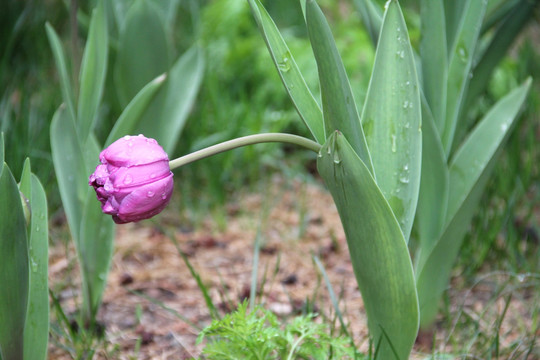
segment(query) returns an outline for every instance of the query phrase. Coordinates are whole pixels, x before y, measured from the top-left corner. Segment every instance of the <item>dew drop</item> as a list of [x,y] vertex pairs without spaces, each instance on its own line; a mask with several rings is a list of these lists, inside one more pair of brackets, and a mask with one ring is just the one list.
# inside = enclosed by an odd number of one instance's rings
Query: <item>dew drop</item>
[[397,150],[397,146],[396,142],[397,140],[396,135],[391,135],[392,143],[391,147],[391,151],[395,153]]
[[403,104],[403,108],[405,109],[409,107],[409,101],[407,100],[405,100]]
[[147,194],[148,199],[149,198],[153,197],[155,193],[152,191],[148,191]]
[[32,272],[36,273],[38,269],[38,265],[36,261],[32,258],[30,258],[30,263]]
[[128,174],[128,175],[125,176],[123,183],[127,185],[132,183],[133,181],[133,180],[132,176]]
[[104,273],[100,273],[98,276],[99,279],[103,281],[106,280],[106,275]]
[[166,193],[163,193],[161,196],[161,197],[164,201],[167,197]]
[[156,176],[156,174],[154,173],[152,173],[149,175],[150,179],[154,179]]
[[278,61],[278,66],[279,70],[283,72],[287,72],[290,70],[291,66],[290,62],[289,55],[287,52],[282,58],[282,59],[279,63]]
[[409,167],[408,164],[405,164],[403,169],[405,170],[403,171],[408,171]]
[[127,141],[131,139],[131,136],[127,135],[122,138],[126,141]]

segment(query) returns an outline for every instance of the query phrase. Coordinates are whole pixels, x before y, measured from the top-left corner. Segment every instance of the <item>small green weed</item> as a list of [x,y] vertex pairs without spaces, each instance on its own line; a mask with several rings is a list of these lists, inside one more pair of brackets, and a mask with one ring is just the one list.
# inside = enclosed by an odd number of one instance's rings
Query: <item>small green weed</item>
[[203,351],[202,359],[268,359],[352,359],[358,356],[346,337],[333,337],[328,334],[328,325],[315,322],[316,314],[311,314],[296,317],[290,322],[283,326],[275,315],[270,311],[258,306],[252,311],[248,311],[248,302],[246,301],[239,305],[237,310],[225,316],[220,320],[216,320],[201,332],[197,340],[199,344],[206,338],[208,342]]

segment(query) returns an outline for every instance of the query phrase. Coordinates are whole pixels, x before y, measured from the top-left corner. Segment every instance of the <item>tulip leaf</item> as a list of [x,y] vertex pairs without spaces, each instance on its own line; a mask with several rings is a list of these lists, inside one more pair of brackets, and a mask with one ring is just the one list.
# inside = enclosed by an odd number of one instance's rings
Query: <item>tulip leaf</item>
[[103,93],[108,59],[108,39],[107,20],[103,0],[100,0],[94,10],[90,24],[89,33],[82,60],[80,72],[80,87],[78,107],[78,116],[77,129],[81,138],[85,139],[93,129],[98,113],[100,101]]
[[123,136],[131,134],[135,129],[140,121],[143,114],[156,94],[163,84],[166,78],[166,76],[162,74],[150,82],[140,90],[137,94],[129,103],[123,111],[109,134],[104,146],[108,146],[119,138]]
[[87,319],[94,319],[101,303],[104,291],[112,257],[114,234],[115,226],[110,216],[102,213],[100,204],[93,189],[88,186],[86,200],[84,204],[80,236],[80,245],[78,250],[83,274],[84,309]]
[[408,36],[407,28],[397,1],[390,1],[386,9],[375,57],[375,62],[364,105],[362,116],[362,123],[370,151],[377,183],[391,207],[400,224],[406,240],[408,241],[416,209],[419,189],[421,169],[421,105],[414,57]]
[[487,47],[476,64],[473,71],[474,76],[471,78],[467,94],[466,109],[475,102],[478,96],[485,90],[491,76],[496,67],[508,51],[509,47],[513,44],[515,39],[534,14],[534,9],[539,2],[524,0],[518,3],[507,15],[496,31]]
[[48,231],[47,200],[45,191],[38,178],[33,173],[31,176],[31,188],[30,201],[32,212],[29,245],[29,288],[28,304],[25,328],[24,331],[24,360],[46,359],[49,333],[49,304],[48,281]]
[[28,298],[28,281],[29,273],[27,233],[20,193],[15,180],[7,164],[3,163],[0,178],[0,282],[2,288],[0,295],[0,359],[23,359],[23,340]]
[[325,132],[322,113],[318,104],[308,87],[288,47],[275,24],[259,0],[248,0],[253,13],[282,81],[297,111],[304,122],[317,142],[321,143],[325,143]]
[[428,103],[437,128],[442,128],[445,120],[446,112],[446,99],[448,67],[447,51],[447,47],[442,45],[447,43],[445,21],[444,4],[444,0],[421,0],[421,34],[420,51],[422,67],[423,90]]
[[399,225],[389,205],[368,169],[342,134],[336,131],[329,138],[320,151],[317,164],[319,172],[331,193],[335,202],[345,231],[352,263],[367,314],[369,330],[375,344],[380,344],[378,359],[408,359],[417,334],[418,326],[418,304],[412,266],[406,242]]
[[162,86],[150,105],[146,110],[139,124],[139,132],[157,140],[167,153],[173,152],[190,111],[194,103],[202,81],[204,73],[204,58],[203,51],[199,46],[195,45],[181,56],[172,67],[169,71],[163,87]]
[[161,15],[160,11],[152,1],[144,0],[138,0],[130,7],[120,33],[115,71],[117,89],[120,100],[124,106],[151,80],[168,70],[170,63],[169,59],[171,52],[165,29],[165,20]]
[[[30,159],[26,158],[23,165],[23,169],[21,175],[18,187],[19,187],[19,189],[25,197],[25,201],[30,201],[32,183],[31,176],[31,170]],[[23,212],[24,210],[24,204],[23,206]]]
[[497,157],[512,128],[530,87],[531,81],[529,78],[525,83],[498,101],[473,130],[470,135],[457,151],[450,164],[449,171],[449,192],[448,209],[446,217],[446,225],[440,238],[433,247],[422,252],[417,271],[417,282],[422,326],[428,326],[432,323],[437,311],[440,298],[448,282],[452,265],[456,258],[464,236],[477,207],[486,184],[495,165]]
[[496,103],[474,129],[457,151],[450,163],[450,195],[448,207],[447,220],[453,217],[461,206],[461,204],[471,191],[475,183],[484,173],[484,168],[501,146],[509,135],[509,131],[512,127],[525,100],[531,84],[530,78],[525,83],[512,91]]
[[486,7],[487,0],[468,0],[461,19],[455,41],[449,53],[449,63],[447,89],[446,118],[439,131],[445,152],[448,156],[451,151],[455,132],[458,119],[461,109],[469,79],[474,55]]
[[79,139],[76,131],[74,122],[63,104],[54,114],[51,125],[51,149],[54,167],[64,210],[67,218],[71,233],[77,245],[80,231],[80,224],[82,216],[82,205],[86,197],[88,187],[87,168]]
[[378,42],[380,30],[382,25],[383,14],[380,8],[374,1],[370,0],[354,0],[354,4],[360,14],[365,27],[371,39],[373,45],[376,47]]
[[4,133],[2,132],[0,132],[0,175],[1,175],[3,167],[4,161]]
[[48,23],[46,23],[46,31],[55,61],[57,70],[59,74],[61,91],[64,101],[68,108],[69,113],[72,119],[76,119],[76,114],[74,102],[73,91],[68,71],[65,55],[60,39],[52,26]]
[[324,122],[326,134],[330,134],[337,130],[344,134],[355,151],[372,173],[373,167],[370,155],[348,78],[328,23],[324,15],[315,0],[306,0],[306,21],[309,36],[318,69]]
[[447,163],[442,144],[429,108],[425,99],[422,103],[422,163],[420,189],[416,216],[418,235],[420,242],[420,249],[430,249],[439,238],[441,232],[445,224],[445,218],[448,200],[449,182],[449,177]]

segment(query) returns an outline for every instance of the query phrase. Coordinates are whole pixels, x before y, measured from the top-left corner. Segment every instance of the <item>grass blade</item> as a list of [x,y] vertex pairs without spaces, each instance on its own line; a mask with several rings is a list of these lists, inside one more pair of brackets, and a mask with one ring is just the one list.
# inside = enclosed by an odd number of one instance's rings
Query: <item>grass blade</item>
[[439,130],[444,149],[448,157],[453,143],[454,135],[469,79],[473,59],[487,3],[487,0],[468,0],[459,26],[455,41],[452,48],[449,53],[450,58],[449,63],[447,90],[447,103],[445,120],[443,125]]
[[397,1],[389,1],[383,20],[383,24],[375,56],[375,62],[366,97],[362,117],[362,122],[371,156],[377,184],[386,198],[399,222],[406,240],[408,241],[416,209],[421,173],[421,105],[414,57],[408,36],[407,28]]
[[300,116],[317,142],[321,144],[325,142],[325,132],[322,113],[318,104],[308,87],[290,51],[275,24],[259,0],[248,0],[250,6],[270,53],[274,63],[289,95]]
[[80,137],[85,139],[93,128],[97,117],[99,106],[104,88],[105,77],[107,72],[108,52],[108,38],[107,21],[103,1],[99,1],[96,8],[94,9],[89,29],[89,33],[83,56],[80,73],[80,87],[78,107],[78,117],[77,126]]
[[335,201],[346,235],[353,267],[368,317],[368,326],[375,343],[381,342],[379,353],[379,359],[395,359],[392,349],[396,349],[399,359],[407,359],[414,343],[418,328],[418,303],[412,267],[406,242],[396,219],[391,209],[367,168],[341,133],[336,131],[322,148],[318,160],[318,169]]
[[446,46],[440,46],[447,43],[446,32],[444,6],[443,0],[421,0],[421,33],[420,52],[422,67],[423,90],[437,128],[441,128],[445,120],[448,63]]
[[2,287],[0,294],[0,358],[5,360],[16,359],[23,359],[23,339],[28,297],[28,287],[29,267],[27,233],[20,195],[16,182],[7,164],[1,163],[0,188],[1,199],[0,204],[0,283]]
[[33,360],[46,359],[49,334],[49,305],[48,282],[48,231],[47,200],[45,191],[38,178],[33,173],[31,176],[31,188],[30,201],[32,212],[29,242],[29,263],[30,267],[29,278],[29,292],[27,313],[24,334],[24,358],[27,360]]
[[366,165],[371,173],[373,173],[373,167],[370,155],[348,78],[328,23],[321,10],[315,0],[306,0],[306,21],[310,40],[318,69],[321,92],[322,107],[326,133],[330,134],[337,130],[344,134],[357,154]]

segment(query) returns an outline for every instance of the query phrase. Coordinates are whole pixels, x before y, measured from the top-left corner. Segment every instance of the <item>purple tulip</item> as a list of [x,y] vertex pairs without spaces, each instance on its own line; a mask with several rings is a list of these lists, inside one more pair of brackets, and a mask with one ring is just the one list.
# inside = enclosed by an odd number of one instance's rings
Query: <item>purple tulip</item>
[[173,175],[170,170],[168,156],[156,140],[139,135],[140,136],[126,136],[116,141],[100,153],[101,164],[97,166],[95,172],[89,177],[89,185],[94,187],[98,200],[102,203],[102,212],[112,215],[114,221],[118,224],[138,221],[150,218],[161,212],[169,202],[173,189]]

